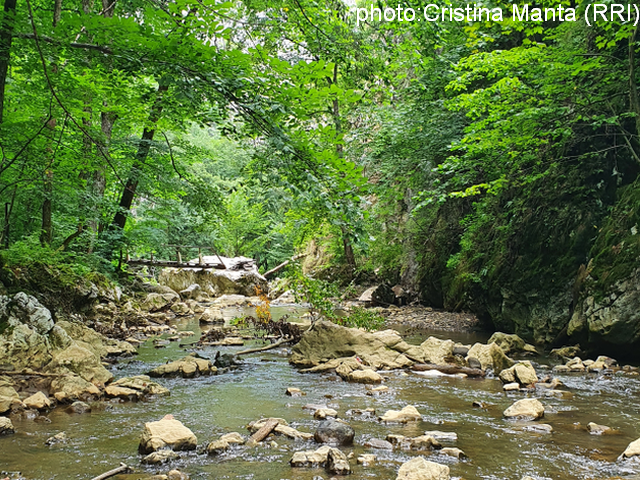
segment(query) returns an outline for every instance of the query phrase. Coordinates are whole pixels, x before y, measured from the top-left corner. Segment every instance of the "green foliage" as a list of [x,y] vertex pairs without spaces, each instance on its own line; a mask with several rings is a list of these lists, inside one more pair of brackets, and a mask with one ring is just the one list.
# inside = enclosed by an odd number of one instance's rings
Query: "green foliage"
[[385,320],[381,315],[372,310],[367,309],[363,307],[354,307],[349,313],[347,317],[337,319],[336,322],[347,327],[357,328],[361,328],[369,332],[379,330],[384,326]]
[[309,306],[309,311],[314,321],[322,317],[335,322],[337,318],[335,311],[335,300],[339,293],[337,285],[324,280],[311,278],[303,274],[298,270],[294,270],[291,274],[291,285],[297,302],[307,303]]
[[38,238],[33,235],[21,241],[13,243],[9,249],[1,251],[0,258],[4,267],[40,267],[44,265],[53,269],[61,269],[79,277],[91,277],[93,272],[97,271],[111,275],[114,271],[113,266],[97,255],[91,254],[81,254],[70,251],[64,251],[46,246],[42,246]]

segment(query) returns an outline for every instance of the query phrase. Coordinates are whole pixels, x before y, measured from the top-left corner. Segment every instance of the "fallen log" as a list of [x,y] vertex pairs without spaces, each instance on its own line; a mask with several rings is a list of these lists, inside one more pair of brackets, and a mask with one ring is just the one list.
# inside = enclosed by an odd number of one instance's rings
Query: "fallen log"
[[123,463],[121,463],[120,467],[118,467],[93,478],[92,480],[104,480],[118,474],[128,472],[130,469],[130,467]]
[[242,355],[259,352],[270,350],[278,347],[284,344],[289,343],[293,341],[292,339],[282,339],[282,340],[267,346],[256,348],[249,349],[238,352],[234,355]]
[[442,373],[453,375],[462,373],[470,377],[485,377],[485,372],[481,369],[466,367],[459,366],[450,364],[443,365],[427,364],[416,364],[411,367],[413,371],[423,371],[436,370]]
[[270,270],[264,273],[265,278],[279,271],[285,267],[290,263],[304,257],[308,255],[309,254],[305,253],[303,254],[299,254],[295,255],[290,259],[284,262]]
[[247,443],[253,443],[253,442],[257,443],[263,440],[276,428],[279,423],[279,421],[275,419],[270,419],[256,432],[252,435]]

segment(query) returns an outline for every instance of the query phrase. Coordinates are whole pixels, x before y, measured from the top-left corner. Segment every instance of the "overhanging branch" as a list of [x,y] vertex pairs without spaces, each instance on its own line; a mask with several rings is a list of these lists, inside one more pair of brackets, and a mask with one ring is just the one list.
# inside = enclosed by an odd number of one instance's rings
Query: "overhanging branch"
[[[38,35],[37,40],[47,43],[59,46],[65,46],[73,48],[81,49],[92,50],[98,51],[105,54],[113,54],[112,50],[108,47],[94,44],[80,43],[76,42],[66,43],[48,36]],[[28,39],[35,40],[36,38],[33,33],[17,33],[15,37],[24,39]]]

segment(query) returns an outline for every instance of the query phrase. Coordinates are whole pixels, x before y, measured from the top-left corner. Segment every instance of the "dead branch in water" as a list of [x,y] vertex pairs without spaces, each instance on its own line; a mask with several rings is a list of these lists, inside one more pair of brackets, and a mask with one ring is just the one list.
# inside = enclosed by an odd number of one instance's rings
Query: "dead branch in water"
[[283,339],[273,344],[263,347],[256,348],[244,350],[235,354],[236,355],[241,355],[259,352],[270,350],[278,347],[284,344],[289,343],[293,341],[292,339]]
[[120,467],[118,467],[93,478],[92,480],[104,480],[120,473],[124,473],[129,471],[130,467],[123,463],[121,463]]
[[279,421],[275,419],[271,419],[266,422],[264,426],[263,426],[251,436],[248,442],[256,442],[256,443],[260,442],[266,438],[278,425]]

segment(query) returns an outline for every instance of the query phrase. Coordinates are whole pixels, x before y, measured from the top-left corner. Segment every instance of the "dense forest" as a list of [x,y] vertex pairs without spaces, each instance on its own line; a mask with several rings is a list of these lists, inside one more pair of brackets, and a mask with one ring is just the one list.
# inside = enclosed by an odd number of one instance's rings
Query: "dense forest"
[[[584,21],[589,2],[564,2],[577,10],[577,21],[518,19],[428,22],[357,18],[350,6],[340,1],[280,0],[215,1],[107,0],[5,0],[0,25],[0,205],[3,282],[15,268],[44,263],[69,265],[77,272],[99,271],[116,278],[126,256],[168,258],[173,245],[207,245],[222,255],[254,257],[263,272],[302,252],[312,253],[302,264],[308,274],[342,284],[399,283],[425,306],[473,312],[503,331],[515,332],[537,343],[561,343],[567,340],[631,347],[638,339],[638,210],[640,199],[640,100],[637,77],[637,25],[618,16],[589,25]],[[511,12],[511,5],[494,0],[485,6]],[[420,17],[424,4],[412,5]]]

